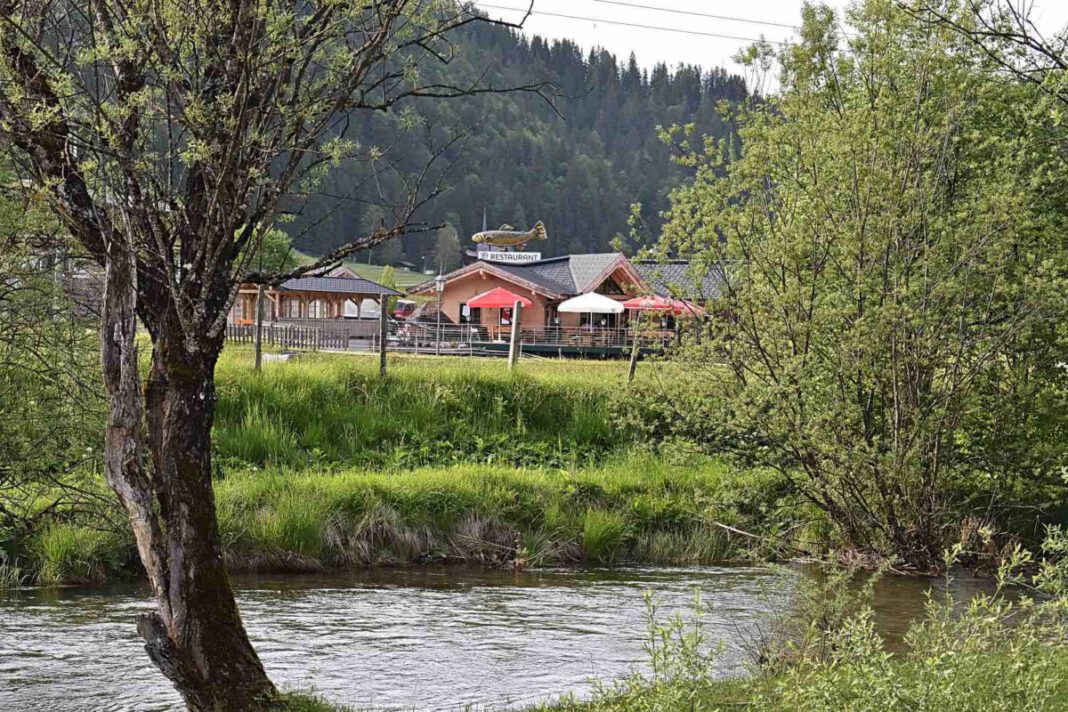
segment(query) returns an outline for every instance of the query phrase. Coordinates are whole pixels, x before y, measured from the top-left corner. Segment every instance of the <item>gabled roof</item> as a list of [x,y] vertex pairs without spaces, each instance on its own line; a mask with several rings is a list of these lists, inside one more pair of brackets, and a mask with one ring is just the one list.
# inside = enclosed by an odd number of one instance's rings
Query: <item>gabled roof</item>
[[[560,291],[561,285],[542,279],[535,273],[529,273],[521,268],[513,271],[514,265],[507,265],[499,263],[484,261],[477,261],[445,275],[447,283],[474,273],[483,271],[512,282],[523,288],[538,292],[552,299],[560,299],[565,297],[566,293]],[[415,294],[432,293],[435,288],[435,279],[431,279],[409,288],[408,293]]]
[[[638,281],[642,277],[632,267],[622,252],[569,255],[520,264],[503,263],[479,260],[446,276],[450,280],[467,274],[473,271],[484,270],[507,279],[515,280],[553,298],[564,298],[592,291],[615,270],[621,267],[632,273]],[[434,286],[431,280],[410,289],[410,293],[417,293],[426,291]]]
[[715,299],[722,295],[723,273],[719,266],[710,269],[704,274],[694,273],[688,261],[682,260],[651,261],[633,261],[634,266],[644,281],[658,295],[668,297],[680,296],[687,299],[700,300]]
[[362,278],[330,277],[300,277],[288,280],[281,285],[279,289],[283,291],[309,291],[366,295],[401,296],[400,292],[375,282]]

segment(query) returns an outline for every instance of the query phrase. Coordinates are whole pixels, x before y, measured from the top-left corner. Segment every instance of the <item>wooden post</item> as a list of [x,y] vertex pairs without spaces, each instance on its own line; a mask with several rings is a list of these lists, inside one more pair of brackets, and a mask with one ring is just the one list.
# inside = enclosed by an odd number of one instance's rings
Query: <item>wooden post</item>
[[255,363],[254,369],[257,373],[261,370],[262,352],[262,331],[264,311],[265,291],[265,286],[261,283],[257,288],[254,339]]
[[522,301],[516,301],[513,308],[508,363],[509,370],[513,370],[518,362],[520,351],[520,323],[522,311]]
[[641,320],[641,313],[639,310],[636,315],[634,327],[634,334],[630,359],[628,375],[628,382],[632,382],[635,375],[639,351],[639,340]]
[[387,358],[388,316],[389,300],[387,296],[383,295],[379,299],[380,309],[379,340],[379,364],[380,376],[384,378],[387,374]]

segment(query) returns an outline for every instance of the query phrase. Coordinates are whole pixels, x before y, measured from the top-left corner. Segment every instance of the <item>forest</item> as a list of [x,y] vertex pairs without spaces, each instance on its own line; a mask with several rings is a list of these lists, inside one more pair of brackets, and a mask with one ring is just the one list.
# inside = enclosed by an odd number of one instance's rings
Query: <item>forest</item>
[[[462,245],[486,220],[491,228],[507,223],[521,229],[543,220],[551,237],[540,249],[546,255],[610,251],[617,237],[631,250],[656,242],[670,193],[688,175],[659,136],[658,127],[693,124],[698,134],[722,139],[730,135],[718,107],[721,102],[740,103],[748,94],[744,79],[725,70],[658,64],[650,71],[641,68],[633,54],[626,61],[598,48],[586,54],[575,42],[529,37],[495,25],[477,24],[456,30],[455,57],[447,67],[425,67],[460,85],[479,79],[488,86],[517,87],[546,82],[545,92],[520,91],[410,104],[411,113],[374,114],[350,125],[345,135],[363,146],[379,146],[409,174],[427,163],[433,147],[465,131],[466,139],[450,148],[449,158],[455,161],[442,179],[443,192],[417,214],[421,221],[454,227]],[[388,196],[401,190],[396,174],[371,188],[365,180],[365,168],[347,170],[344,164],[326,176],[286,228],[299,250],[319,255],[377,227],[389,215],[377,190]],[[457,260],[456,250],[437,249],[435,242],[423,234],[389,242],[359,258],[379,265],[407,261],[421,269]],[[631,205],[640,204],[639,219],[631,229]]]

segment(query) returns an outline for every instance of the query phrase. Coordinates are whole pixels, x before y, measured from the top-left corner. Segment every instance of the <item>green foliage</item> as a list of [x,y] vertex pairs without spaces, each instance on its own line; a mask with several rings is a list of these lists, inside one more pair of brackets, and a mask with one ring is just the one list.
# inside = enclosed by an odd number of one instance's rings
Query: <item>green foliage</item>
[[[259,470],[232,472],[216,484],[216,505],[224,551],[231,571],[305,571],[337,566],[414,564],[430,561],[474,561],[521,566],[585,562],[612,563],[655,561],[692,565],[750,558],[753,542],[747,537],[727,537],[713,522],[731,521],[758,532],[762,522],[749,521],[721,501],[731,501],[730,490],[745,477],[710,459],[696,458],[666,462],[639,451],[614,457],[599,467],[566,470],[463,465],[392,472]],[[97,582],[123,573],[135,556],[132,541],[80,524],[57,524],[40,533],[28,549],[24,571],[42,583]]]
[[279,701],[273,706],[268,706],[267,710],[271,712],[354,712],[353,708],[346,706],[328,702],[313,694],[291,692],[284,693]]
[[272,228],[264,232],[259,241],[255,246],[254,253],[248,261],[256,271],[264,273],[283,272],[290,270],[300,265],[302,261],[301,255],[294,250],[288,234],[279,228]]
[[[1031,555],[1019,549],[1001,565],[998,588],[992,594],[977,594],[961,609],[952,599],[948,584],[943,598],[931,597],[924,617],[911,625],[906,636],[907,651],[900,657],[891,656],[875,629],[872,610],[866,607],[823,633],[825,656],[804,658],[760,692],[755,701],[755,709],[854,710],[916,709],[959,710],[1021,710],[1037,712],[1059,708],[1068,697],[1068,600],[1059,586],[1050,597],[1010,596],[1006,585],[1025,580],[1020,570],[1033,564]],[[1065,561],[1050,556],[1041,565],[1051,580],[1065,581]],[[1052,553],[1061,551],[1066,538],[1061,530],[1051,530],[1045,548]],[[960,551],[958,547],[944,557],[947,568],[954,563]]]
[[[685,623],[679,614],[662,624],[654,601],[648,596],[649,641],[646,645],[648,673],[637,672],[611,684],[599,684],[591,701],[581,703],[569,698],[540,710],[584,710],[590,712],[748,709],[756,712],[790,710],[813,712],[908,710],[943,710],[957,712],[980,710],[1042,712],[1063,708],[1068,693],[1068,598],[1064,597],[1068,563],[1062,557],[1068,538],[1064,532],[1053,528],[1046,539],[1047,556],[1039,566],[1056,585],[1053,593],[1030,599],[1007,587],[1030,579],[1021,572],[1034,568],[1030,554],[1018,549],[1002,566],[996,591],[978,595],[963,603],[954,601],[948,584],[942,597],[931,596],[924,615],[909,626],[904,653],[891,654],[876,629],[869,601],[870,585],[850,586],[852,574],[839,572],[821,581],[801,586],[788,628],[800,635],[780,648],[795,652],[788,658],[778,658],[749,678],[715,679],[715,651],[702,630],[700,599],[695,600],[693,618]],[[956,549],[945,555],[945,567],[952,566],[961,550]]]
[[713,139],[695,153],[678,130],[682,162],[696,169],[696,180],[674,193],[663,249],[690,255],[703,269],[725,268],[724,295],[707,326],[680,355],[688,374],[661,387],[659,412],[651,426],[753,464],[777,468],[834,521],[843,546],[897,558],[919,569],[938,568],[940,551],[957,536],[953,526],[977,507],[1046,506],[1065,494],[1059,469],[1068,454],[1066,371],[1058,366],[1065,348],[1065,191],[1068,163],[1063,152],[1047,150],[1052,134],[1046,97],[1033,88],[1005,82],[954,32],[917,21],[890,0],[867,0],[847,15],[856,37],[842,44],[832,10],[808,6],[802,40],[779,53],[782,93],[739,112],[741,154],[727,163],[732,147]]
[[[715,520],[738,521],[738,512],[713,504],[717,494],[731,487],[734,474],[715,461],[699,458],[667,463],[635,451],[598,467],[567,470],[463,465],[392,472],[252,471],[231,474],[217,484],[217,508],[224,545],[233,569],[306,568],[310,566],[396,564],[441,560],[535,563],[543,564],[588,561],[609,564],[635,560],[649,552],[638,543],[663,535],[659,557],[679,563],[709,563],[748,556],[748,538],[719,539],[713,548],[703,543]],[[666,515],[650,517],[642,509],[656,509]],[[760,523],[746,521],[745,526],[756,528]]]
[[[7,186],[0,195],[0,561],[20,554],[21,542],[27,533],[71,509],[93,507],[96,498],[86,497],[83,488],[100,461],[103,404],[97,385],[99,336],[89,315],[94,295],[81,286],[90,283],[80,266],[71,261],[71,247],[34,192],[24,194]],[[7,183],[11,175],[0,169],[0,181]]]
[[588,509],[585,514],[582,521],[583,530],[582,543],[586,558],[592,562],[602,564],[612,564],[621,553],[628,534],[628,529],[626,519],[622,514],[617,512]]
[[44,585],[67,583],[99,583],[104,581],[110,573],[115,571],[134,554],[132,539],[122,537],[114,533],[84,526],[55,522],[37,535],[31,546],[37,569],[37,580]]

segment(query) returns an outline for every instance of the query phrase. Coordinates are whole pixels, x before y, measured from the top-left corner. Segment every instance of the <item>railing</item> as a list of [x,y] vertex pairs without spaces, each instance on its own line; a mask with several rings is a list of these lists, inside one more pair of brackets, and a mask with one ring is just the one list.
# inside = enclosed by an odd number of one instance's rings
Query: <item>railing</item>
[[[350,336],[329,329],[283,324],[264,324],[262,328],[262,341],[265,345],[293,349],[317,350],[322,349],[348,349]],[[247,324],[228,323],[225,338],[240,343],[254,343],[256,326]]]
[[276,326],[297,326],[320,329],[328,332],[347,336],[351,338],[370,338],[379,331],[379,319],[377,313],[374,318],[349,319],[345,318],[326,318],[322,319],[304,318],[280,318],[272,323]]
[[[387,324],[387,350],[416,353],[465,354],[486,353],[509,340],[511,332],[508,326],[437,324],[432,322],[392,321]],[[368,320],[307,320],[296,322],[267,322],[263,324],[263,344],[292,349],[364,349],[376,351],[380,348],[380,323]],[[634,342],[634,331],[627,328],[586,327],[525,327],[520,329],[520,340],[523,345],[564,349],[629,351]],[[643,328],[638,339],[639,348],[664,348],[678,337],[673,330]],[[227,326],[227,339],[251,344],[254,340],[255,325],[232,322]]]

